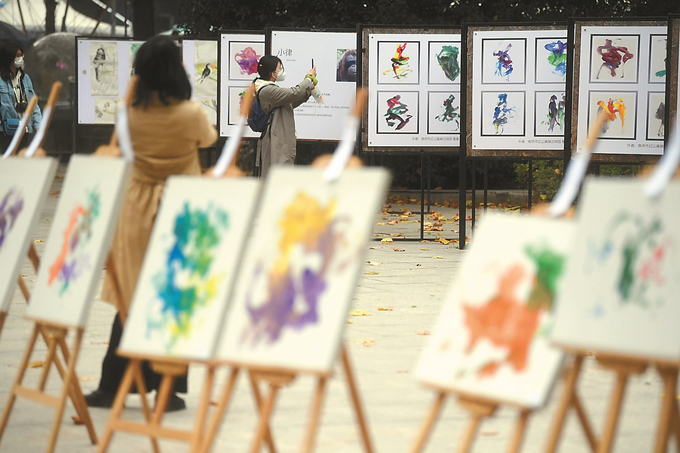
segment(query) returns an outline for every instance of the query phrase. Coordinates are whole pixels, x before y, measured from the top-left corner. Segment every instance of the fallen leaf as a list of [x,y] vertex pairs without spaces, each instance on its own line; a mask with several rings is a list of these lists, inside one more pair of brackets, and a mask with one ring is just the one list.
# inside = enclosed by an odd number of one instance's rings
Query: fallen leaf
[[383,243],[392,243],[393,241],[393,239],[389,238],[384,238],[380,241]]
[[346,323],[348,324],[352,324],[355,322],[351,319],[347,319]]
[[98,379],[95,377],[84,377],[82,376],[78,378],[80,382],[81,381],[94,381]]
[[55,177],[55,179],[59,180],[64,178],[62,177],[64,176],[57,174],[56,174]]
[[39,368],[44,366],[45,362],[43,361],[33,361],[35,362],[31,362],[26,366],[29,368]]
[[53,221],[52,220],[51,218],[45,218],[42,220],[49,222]]
[[409,211],[402,212],[404,213],[402,215],[407,217],[412,215],[412,213],[409,209]]
[[356,309],[351,311],[350,312],[350,316],[371,316],[371,313],[367,311],[363,310]]
[[448,240],[443,237],[441,237],[437,239],[436,242],[439,242],[445,245],[449,244],[451,241]]
[[369,250],[377,250],[377,248],[375,247],[368,247]]
[[421,266],[421,264],[416,264],[417,267]]
[[377,225],[382,226],[386,225],[385,224],[384,222],[378,222]]
[[432,259],[442,259],[445,257],[441,256],[433,256]]
[[[395,220],[391,220],[387,223],[390,225],[398,225],[399,223],[399,221]],[[383,224],[384,226],[384,223]]]
[[402,237],[404,236],[400,233],[391,233],[390,236],[393,237]]
[[429,335],[432,333],[428,330],[422,330],[420,331],[416,331],[416,334],[419,335]]
[[500,432],[497,430],[490,429],[486,430],[482,430],[481,433],[482,436],[493,436],[498,434]]
[[20,274],[21,278],[25,278],[29,276],[26,274]]
[[394,248],[393,247],[393,251],[398,252],[402,252],[406,251],[404,249]]
[[38,239],[37,239],[32,242],[36,243],[40,243],[44,242],[44,240]]
[[393,311],[393,308],[389,307],[378,307],[378,311]]
[[372,339],[360,339],[355,341],[356,344],[360,344],[366,347],[371,347],[375,346],[375,341]]
[[401,374],[405,374],[409,373],[409,370],[405,370],[401,369],[403,370],[398,370],[397,373]]
[[209,404],[215,406],[219,405],[218,404],[218,401],[214,400],[210,400]]
[[367,261],[366,263],[369,265],[373,266],[377,266],[381,264],[380,262],[374,261]]
[[365,275],[379,275],[379,272],[376,272],[372,271],[370,272],[366,272]]
[[52,191],[48,194],[51,196],[55,196],[59,194],[61,192],[58,190],[54,190],[56,191]]
[[74,415],[71,417],[75,425],[84,425],[85,423],[79,416],[75,415]]

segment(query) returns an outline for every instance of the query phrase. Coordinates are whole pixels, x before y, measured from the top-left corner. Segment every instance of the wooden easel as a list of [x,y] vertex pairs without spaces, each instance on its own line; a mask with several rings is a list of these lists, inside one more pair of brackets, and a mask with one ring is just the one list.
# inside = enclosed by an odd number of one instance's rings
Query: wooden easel
[[[463,440],[458,450],[459,453],[468,453],[472,449],[476,434],[481,423],[484,419],[493,416],[498,407],[501,403],[469,395],[459,394],[458,399],[459,404],[467,410],[472,416],[464,435]],[[433,426],[437,419],[442,406],[447,395],[450,393],[440,389],[430,411],[427,416],[419,433],[414,446],[411,450],[411,453],[420,453],[423,449],[429,437]],[[526,429],[528,418],[534,410],[524,407],[520,407],[520,415],[516,425],[514,433],[507,451],[510,453],[519,453]]]
[[[47,452],[54,451],[67,397],[71,400],[80,419],[86,426],[92,444],[97,444],[97,437],[79,381],[75,371],[75,366],[82,341],[83,331],[82,327],[77,329],[75,342],[71,353],[66,342],[69,327],[36,320],[34,328],[25,353],[21,363],[0,422],[0,440],[8,421],[17,396],[22,396],[35,402],[53,407],[58,411],[53,423]],[[22,385],[22,382],[39,333],[48,345],[47,355],[37,389],[32,389]],[[58,398],[45,393],[45,387],[53,363],[56,367],[64,384]],[[54,82],[47,105],[53,108],[59,95],[62,83]],[[36,272],[38,271],[40,260],[32,243],[29,249],[28,256]],[[23,295],[28,303],[30,292],[20,276],[18,282]],[[57,353],[57,347],[61,350],[66,366],[61,361]],[[49,128],[51,114],[44,127]],[[44,135],[38,147],[40,150],[44,139]],[[0,321],[0,331],[2,326],[3,315]]]
[[563,428],[567,412],[571,407],[575,410],[591,450],[595,453],[607,453],[611,451],[616,432],[623,399],[629,376],[643,373],[651,365],[656,365],[664,382],[664,397],[662,405],[654,450],[655,453],[662,453],[666,451],[667,443],[672,431],[678,446],[680,446],[680,416],[676,399],[678,368],[680,364],[666,363],[656,363],[648,359],[627,357],[604,354],[596,354],[596,358],[601,366],[616,373],[616,382],[612,395],[602,437],[597,439],[582,404],[576,391],[576,387],[584,359],[587,354],[585,351],[574,351],[574,363],[565,375],[565,384],[563,393],[547,444],[546,453],[552,453],[556,451]]
[[[276,449],[269,427],[269,422],[277,394],[282,387],[292,382],[301,372],[296,371],[259,369],[244,367],[232,363],[232,369],[209,425],[199,451],[203,453],[209,452],[231,398],[237,377],[241,368],[249,372],[260,414],[258,424],[250,451],[254,453],[259,453],[263,439],[268,445],[269,451],[274,453]],[[355,412],[365,453],[374,452],[363,409],[349,358],[349,353],[343,345],[340,358]],[[302,449],[302,453],[311,453],[314,449],[314,444],[318,427],[329,374],[319,374],[307,431]],[[269,385],[269,392],[266,400],[261,403],[258,389],[261,381]]]

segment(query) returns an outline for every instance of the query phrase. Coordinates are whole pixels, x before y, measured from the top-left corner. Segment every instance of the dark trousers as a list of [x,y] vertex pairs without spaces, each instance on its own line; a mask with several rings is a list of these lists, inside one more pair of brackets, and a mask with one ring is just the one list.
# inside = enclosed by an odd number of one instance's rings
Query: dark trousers
[[[0,128],[0,155],[4,153],[12,140],[12,136],[8,136],[4,134]],[[34,135],[34,134],[25,133],[20,142],[17,148],[16,153],[17,153],[24,148],[28,147]]]
[[[111,393],[116,393],[121,382],[129,361],[129,360],[116,354],[122,335],[122,326],[118,313],[114,320],[111,332],[108,348],[102,364],[102,371],[98,390]],[[141,366],[146,387],[150,391],[159,389],[160,383],[162,376],[151,369],[149,362],[143,361]],[[183,393],[187,392],[187,375],[176,378],[174,385],[174,392]]]

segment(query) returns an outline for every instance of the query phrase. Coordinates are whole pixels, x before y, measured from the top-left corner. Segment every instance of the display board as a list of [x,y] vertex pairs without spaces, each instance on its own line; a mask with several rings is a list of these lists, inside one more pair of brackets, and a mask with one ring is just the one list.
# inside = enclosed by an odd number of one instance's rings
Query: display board
[[133,72],[134,55],[143,42],[139,41],[84,37],[76,37],[77,63],[78,124],[115,124],[115,108],[117,101],[125,97],[130,77]]
[[[356,97],[356,31],[300,31],[272,30],[271,35],[271,54],[281,59],[287,75],[286,80],[278,84],[283,87],[291,87],[297,85],[311,68],[313,63],[317,70],[318,88],[323,99],[320,103],[314,96],[294,110],[297,136],[298,140],[322,140],[339,141],[342,137],[347,117]],[[355,67],[352,71],[352,61]]]
[[147,357],[170,357],[191,360],[209,360],[212,356],[222,325],[225,310],[241,259],[241,252],[252,224],[252,216],[260,188],[260,182],[253,178],[215,178],[175,176],[168,179],[159,212],[156,219],[134,294],[119,350],[129,353],[142,354]]
[[46,157],[29,159],[22,157],[15,157],[0,160],[0,313],[7,312],[16,288],[16,282],[33,238],[32,234],[38,217],[42,211],[49,189],[57,169],[58,163],[55,159]]
[[567,71],[567,24],[560,25],[502,26],[471,25],[466,27],[467,43],[467,84],[466,103],[470,106],[466,118],[468,137],[466,152],[468,156],[507,156],[562,157],[564,152],[565,125],[567,100],[566,84],[569,77]]
[[260,218],[272,219],[258,225],[248,243],[241,263],[233,297],[229,305],[217,354],[218,359],[237,365],[314,372],[325,374],[331,372],[336,362],[346,321],[363,263],[363,258],[376,214],[379,210],[389,182],[389,173],[383,168],[346,169],[337,181],[329,182],[323,178],[323,169],[281,166],[273,168],[266,180],[259,208]]
[[219,57],[218,50],[218,41],[214,40],[182,40],[181,44],[182,52],[182,59],[192,87],[192,97],[204,108],[212,125],[217,126],[218,108]]
[[661,196],[651,199],[642,193],[646,181],[621,178],[590,178],[585,181],[573,246],[556,302],[556,316],[552,339],[560,346],[579,350],[612,353],[617,355],[679,361],[680,357],[680,331],[677,327],[677,321],[680,317],[680,305],[676,302],[680,289],[680,212],[677,208],[680,197],[680,182],[670,182]]
[[667,117],[668,124],[672,125],[675,124],[678,110],[680,110],[680,96],[678,96],[678,89],[680,86],[680,72],[679,68],[680,64],[680,15],[669,15],[668,34],[668,54],[667,58],[668,64],[667,71],[668,84],[667,104],[668,108]]
[[574,60],[574,90],[572,110],[572,147],[577,153],[584,149],[590,127],[602,110],[608,112],[608,119],[599,132],[601,136],[593,152],[609,157],[594,155],[594,160],[645,160],[651,156],[663,154],[665,127],[666,46],[667,30],[666,21],[585,20],[574,22],[575,47]]
[[[220,74],[220,124],[219,131],[221,136],[228,136],[232,135],[238,121],[242,96],[244,95],[250,83],[258,76],[257,69],[258,60],[265,54],[265,33],[255,34],[222,34],[220,38],[220,63],[224,69]],[[244,128],[244,137],[259,137],[259,133],[254,132],[248,128]]]
[[73,155],[70,160],[43,256],[26,314],[30,319],[46,321],[68,327],[84,327],[95,292],[100,282],[100,276],[118,218],[131,164],[120,158]]
[[363,28],[361,34],[363,45],[362,74],[363,85],[368,87],[368,109],[363,118],[363,130],[362,148],[364,152],[377,151],[411,151],[415,148],[435,148],[439,151],[457,150],[460,145],[461,119],[460,93],[461,81],[461,37],[459,29],[409,29]]
[[429,385],[460,393],[537,409],[544,405],[561,367],[563,352],[549,344],[549,333],[552,327],[555,294],[562,278],[570,250],[574,224],[567,220],[489,213],[483,219],[470,250],[466,255],[458,276],[440,316],[429,345],[423,352],[416,372],[418,379]]

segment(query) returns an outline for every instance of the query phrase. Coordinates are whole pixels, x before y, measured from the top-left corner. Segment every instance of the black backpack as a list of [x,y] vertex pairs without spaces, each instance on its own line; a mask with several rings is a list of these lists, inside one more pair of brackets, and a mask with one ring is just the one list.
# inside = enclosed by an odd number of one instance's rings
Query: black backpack
[[249,127],[255,132],[265,133],[271,121],[275,108],[267,115],[261,107],[259,99],[259,93],[266,85],[257,90],[249,111],[247,123]]

